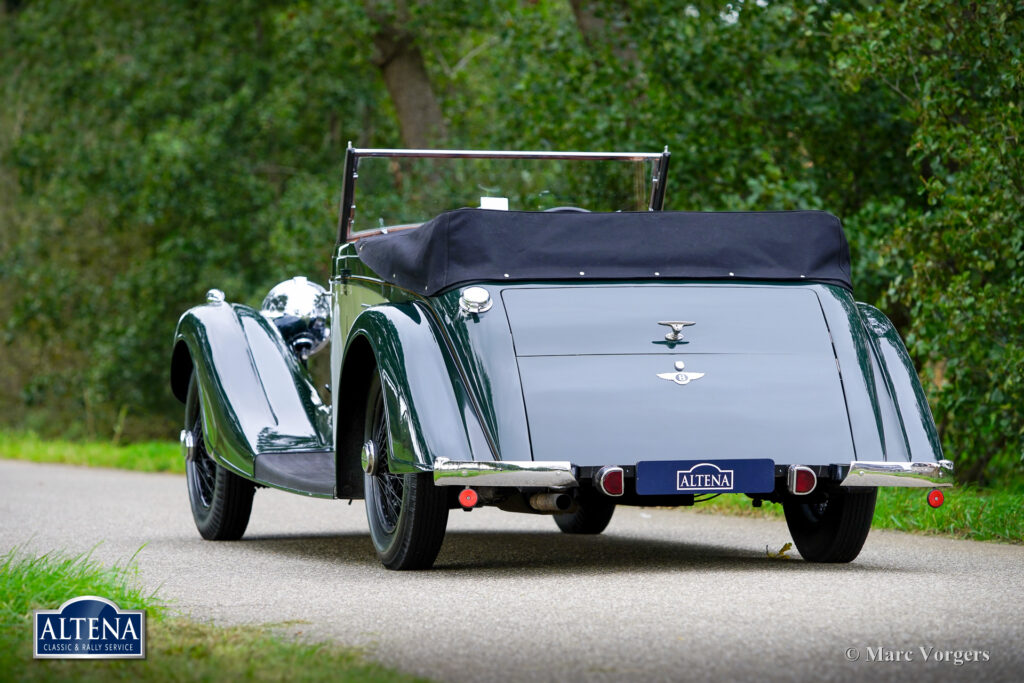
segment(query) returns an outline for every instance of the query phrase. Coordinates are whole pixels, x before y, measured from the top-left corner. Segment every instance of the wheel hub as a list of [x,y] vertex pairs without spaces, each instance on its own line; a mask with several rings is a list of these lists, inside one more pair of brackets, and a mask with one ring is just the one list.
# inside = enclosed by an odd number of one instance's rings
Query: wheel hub
[[183,429],[180,434],[181,451],[184,459],[190,461],[194,459],[195,440],[194,436],[190,430]]
[[361,465],[365,474],[373,476],[377,473],[378,463],[378,458],[377,447],[373,440],[367,440],[363,445],[361,453]]

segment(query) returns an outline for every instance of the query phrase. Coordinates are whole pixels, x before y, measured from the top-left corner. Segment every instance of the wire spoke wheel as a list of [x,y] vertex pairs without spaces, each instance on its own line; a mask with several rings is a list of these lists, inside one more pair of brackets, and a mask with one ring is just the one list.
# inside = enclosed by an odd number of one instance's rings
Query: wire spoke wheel
[[366,509],[371,539],[384,566],[391,569],[425,569],[431,567],[439,552],[445,533],[448,515],[447,491],[435,486],[430,472],[414,471],[403,473],[393,471],[392,449],[387,408],[379,374],[374,373],[368,392],[364,425],[364,442],[372,440],[377,456],[373,474],[366,474],[364,484]]
[[192,426],[192,432],[194,440],[194,447],[192,456],[186,466],[189,482],[193,489],[200,505],[204,509],[209,509],[212,503],[215,488],[216,472],[216,464],[207,453],[203,434],[201,416],[195,420]]
[[397,527],[401,513],[404,488],[403,475],[391,473],[388,467],[388,459],[390,454],[388,446],[388,425],[382,393],[378,393],[372,412],[371,435],[379,455],[377,472],[371,477],[374,490],[375,510],[382,528],[387,533],[393,533]]
[[189,386],[185,409],[185,429],[192,433],[193,445],[190,456],[186,460],[186,481],[193,517],[201,536],[209,540],[237,540],[243,535],[249,520],[255,487],[251,482],[238,476],[218,465],[210,453],[206,442],[200,397],[200,390],[196,375],[193,373]]

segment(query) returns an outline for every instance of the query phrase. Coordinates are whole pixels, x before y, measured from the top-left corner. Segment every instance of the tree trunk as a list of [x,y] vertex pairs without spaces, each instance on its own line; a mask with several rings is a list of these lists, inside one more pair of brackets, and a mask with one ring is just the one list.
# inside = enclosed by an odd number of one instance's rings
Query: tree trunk
[[397,113],[402,138],[405,145],[411,148],[430,148],[437,147],[446,134],[441,108],[427,73],[422,55],[411,34],[389,23],[380,22],[378,31],[374,38],[377,55],[375,62],[380,69],[388,91]]
[[[631,69],[639,66],[637,52],[634,45],[630,43],[619,27],[610,26],[608,21],[601,13],[596,10],[598,3],[593,0],[569,0],[571,5],[577,26],[586,44],[594,51],[602,44],[609,41],[612,53],[624,68]],[[613,3],[605,2],[605,9],[611,11]]]

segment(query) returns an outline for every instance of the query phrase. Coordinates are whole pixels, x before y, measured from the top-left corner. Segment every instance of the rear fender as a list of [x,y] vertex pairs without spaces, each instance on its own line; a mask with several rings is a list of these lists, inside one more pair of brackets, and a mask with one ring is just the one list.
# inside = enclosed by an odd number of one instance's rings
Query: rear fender
[[[355,319],[348,338],[343,376],[339,384],[342,392],[350,392],[348,361],[355,349],[368,342],[379,372],[384,393],[391,443],[389,465],[392,472],[431,471],[435,458],[442,457],[462,461],[494,459],[462,378],[429,314],[420,304],[408,302],[376,306],[366,310]],[[343,428],[361,434],[363,423],[352,415],[365,415],[365,411],[357,410],[350,416],[338,415],[338,444],[351,444],[339,457],[349,460],[360,457],[352,445],[358,440],[341,432]],[[360,400],[365,401],[365,387],[355,386],[350,390],[363,393],[346,403],[350,409]],[[340,463],[339,470],[349,470],[348,463]]]
[[221,465],[252,479],[254,460],[259,453],[305,450],[324,450],[330,447],[330,413],[318,396],[308,372],[290,351],[274,325],[253,309],[239,304],[211,303],[189,309],[180,319],[176,329],[171,371],[171,390],[180,401],[185,402],[190,375],[194,369],[199,382],[205,441],[209,452]]
[[[905,346],[891,321],[879,310],[869,304],[858,302],[857,307],[869,339],[872,355],[882,379],[878,392],[880,403],[888,403],[898,419],[908,460],[914,462],[937,461],[943,459],[941,443],[929,405],[915,368]],[[896,449],[889,447],[887,451],[892,460]]]

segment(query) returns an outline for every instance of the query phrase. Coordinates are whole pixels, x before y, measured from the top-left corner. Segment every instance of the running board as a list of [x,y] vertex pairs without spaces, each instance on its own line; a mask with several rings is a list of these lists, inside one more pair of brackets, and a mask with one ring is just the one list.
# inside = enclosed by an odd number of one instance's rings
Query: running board
[[334,498],[336,487],[335,454],[331,450],[311,451],[262,452],[256,456],[254,463],[254,478],[258,483],[290,491],[318,497]]

